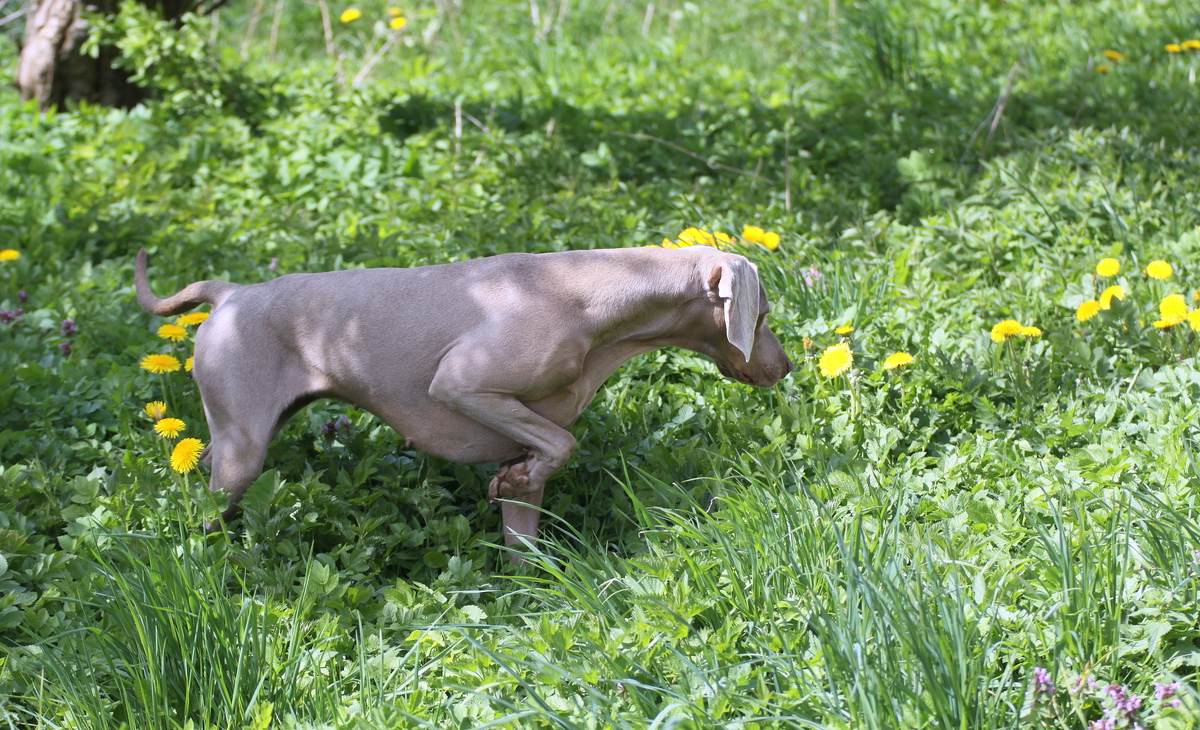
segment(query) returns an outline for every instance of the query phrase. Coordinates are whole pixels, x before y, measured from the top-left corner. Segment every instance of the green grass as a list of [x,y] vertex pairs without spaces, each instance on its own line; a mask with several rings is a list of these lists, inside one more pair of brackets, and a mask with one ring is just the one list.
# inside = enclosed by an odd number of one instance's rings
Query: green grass
[[[536,28],[527,2],[422,3],[404,8],[410,24],[357,88],[352,81],[387,36],[385,3],[344,25],[334,16],[331,60],[317,4],[283,4],[274,59],[268,42],[275,3],[266,3],[242,59],[253,3],[172,30],[133,12],[106,30],[154,92],[154,101],[128,112],[85,105],[42,115],[0,90],[0,245],[22,255],[0,266],[0,309],[24,312],[0,331],[0,728],[317,728],[1086,728],[1106,716],[1166,730],[1198,725],[1200,511],[1198,334],[1186,323],[1156,329],[1162,297],[1200,291],[1198,53],[1167,54],[1164,45],[1200,36],[1200,9],[1189,3],[726,2],[645,4],[624,0],[539,1]],[[489,471],[417,454],[371,415],[334,403],[314,404],[278,437],[232,531],[206,536],[199,525],[221,502],[206,495],[204,471],[180,478],[141,408],[163,398],[193,438],[208,439],[196,388],[184,373],[152,376],[137,365],[151,351],[187,358],[191,343],[167,344],[132,298],[132,256],[147,247],[160,294],[204,277],[251,283],[287,273],[437,263],[500,253],[656,244],[692,226],[738,234],[748,224],[781,233],[779,250],[749,249],[772,298],[771,322],[798,368],[766,392],[723,379],[705,358],[670,350],[636,358],[611,378],[573,429],[580,449],[548,488],[545,538],[531,567],[512,568],[499,548],[499,514],[484,500]],[[845,340],[855,351],[854,370],[834,379],[818,373],[821,352]],[[1083,323],[1075,310],[1114,283],[1128,296]],[[1006,318],[1042,329],[1041,336],[994,343],[989,330]],[[1143,698],[1139,712],[1116,717],[1113,684]],[[1095,263],[1111,255],[1123,264],[1116,278],[1096,280]],[[1175,267],[1165,282],[1141,273],[1158,258]],[[896,371],[881,366],[897,350],[916,359]],[[0,45],[0,71],[12,73],[15,50]],[[1056,689],[1035,683],[1040,666]]]

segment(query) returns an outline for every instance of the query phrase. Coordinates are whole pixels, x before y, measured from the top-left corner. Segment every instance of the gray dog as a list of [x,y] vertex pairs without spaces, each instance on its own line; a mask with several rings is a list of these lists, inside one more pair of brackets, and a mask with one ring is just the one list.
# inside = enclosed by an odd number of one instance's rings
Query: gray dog
[[534,254],[514,253],[444,265],[295,274],[248,286],[213,280],[195,282],[167,299],[156,298],[148,284],[146,251],[138,253],[135,278],[138,300],[145,311],[161,316],[183,313],[205,302],[214,306],[210,317],[196,332],[194,369],[212,439],[203,459],[212,466],[210,489],[229,492],[231,506],[222,517],[230,520],[244,491],[261,473],[268,444],[292,416],[316,398],[339,398],[378,416],[421,451],[459,463],[501,463],[488,495],[501,502],[506,546],[536,538],[545,481],[568,462],[577,442],[567,429],[595,396],[600,385],[622,364],[636,355],[672,345],[711,357],[723,375],[761,387],[771,387],[793,367],[765,320],[770,307],[755,265],[742,256],[698,246],[679,249],[638,248]]

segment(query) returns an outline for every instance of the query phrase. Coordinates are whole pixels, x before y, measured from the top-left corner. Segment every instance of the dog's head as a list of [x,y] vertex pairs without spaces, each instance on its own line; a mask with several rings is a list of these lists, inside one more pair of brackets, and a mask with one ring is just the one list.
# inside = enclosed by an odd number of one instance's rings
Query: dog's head
[[767,325],[766,320],[770,306],[756,266],[743,256],[715,251],[702,259],[700,271],[708,306],[700,326],[703,344],[692,348],[712,358],[723,375],[758,387],[771,387],[793,369],[793,364],[784,351],[780,341]]

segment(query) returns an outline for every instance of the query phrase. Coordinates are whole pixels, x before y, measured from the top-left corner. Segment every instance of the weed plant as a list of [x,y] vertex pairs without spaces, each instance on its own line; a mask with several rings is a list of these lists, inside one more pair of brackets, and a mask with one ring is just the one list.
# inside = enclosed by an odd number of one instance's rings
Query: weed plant
[[[92,21],[99,40],[117,45],[152,101],[129,111],[82,105],[43,114],[0,90],[0,727],[23,728],[1020,728],[1194,728],[1198,722],[1200,495],[1197,342],[1200,317],[1199,7],[1185,2],[712,2],[422,0],[413,6],[243,3],[171,28],[143,10]],[[728,246],[753,258],[773,301],[770,321],[798,367],[770,391],[721,379],[711,362],[668,350],[637,357],[612,377],[573,429],[580,448],[547,492],[546,534],[529,566],[513,569],[498,546],[500,516],[484,499],[489,471],[421,456],[370,415],[339,403],[316,403],[284,429],[231,529],[208,535],[201,524],[223,506],[188,456],[209,439],[187,362],[197,322],[145,316],[132,297],[133,254],[149,249],[160,294],[205,277],[252,283],[289,273],[439,263],[505,252],[702,243]],[[13,73],[15,48],[0,44],[0,72]]]

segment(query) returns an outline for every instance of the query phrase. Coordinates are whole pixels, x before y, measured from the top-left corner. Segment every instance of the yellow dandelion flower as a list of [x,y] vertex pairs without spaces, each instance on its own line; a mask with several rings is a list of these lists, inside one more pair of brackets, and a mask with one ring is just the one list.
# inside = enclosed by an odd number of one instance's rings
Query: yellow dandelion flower
[[390,20],[389,25],[393,30],[399,30],[405,27],[408,21],[405,17],[397,15]]
[[167,412],[167,407],[163,401],[153,401],[146,404],[144,408],[144,413],[154,421],[158,421],[164,418]]
[[1173,54],[1180,53],[1182,49],[1180,45],[1174,43],[1170,43],[1165,46],[1166,51]]
[[853,326],[847,325],[836,327],[835,332],[840,335],[845,335],[853,332],[855,329]]
[[892,370],[911,363],[915,360],[910,354],[903,352],[896,352],[888,357],[883,364],[884,370]]
[[812,348],[814,343],[811,338],[807,337],[803,337],[802,342],[804,349],[808,350]]
[[184,364],[184,368],[186,372],[190,372],[193,370],[194,362],[194,356],[187,358]]
[[395,7],[391,7],[387,9],[387,14],[392,17],[397,17],[403,14],[403,11],[400,9]]
[[1181,49],[1185,51],[1191,51],[1200,50],[1200,40],[1194,39],[1184,41],[1181,45]]
[[1169,328],[1178,324],[1183,320],[1171,320],[1161,319],[1155,321],[1152,323],[1155,328],[1164,329]]
[[1103,64],[1097,66],[1097,71],[1102,74],[1107,74],[1110,70],[1110,66]]
[[153,429],[161,436],[165,438],[176,438],[186,427],[185,422],[177,418],[164,418],[156,422]]
[[1160,317],[1164,320],[1171,321],[1178,323],[1184,321],[1187,317],[1188,313],[1188,309],[1186,301],[1183,295],[1177,294],[1164,297],[1159,306]]
[[819,362],[819,368],[822,375],[832,378],[845,373],[851,366],[853,362],[853,352],[847,344],[843,343],[827,348],[821,356]]
[[163,324],[157,331],[157,335],[161,338],[176,342],[186,338],[188,334],[187,330],[183,327],[173,324]]
[[20,257],[20,253],[14,249],[5,249],[0,251],[0,262],[8,262],[18,260]]
[[160,374],[178,371],[181,366],[179,360],[171,355],[157,354],[153,354],[145,356],[140,363],[140,367],[154,374]]
[[732,243],[732,239],[730,235],[723,232],[716,232],[714,235],[719,248],[721,244],[728,244]]
[[762,243],[765,232],[763,228],[756,226],[745,226],[741,237],[748,242],[753,243]]
[[1108,59],[1112,61],[1117,62],[1124,60],[1124,55],[1114,50],[1105,50],[1102,55],[1103,55]]
[[181,326],[186,327],[200,324],[204,322],[209,318],[210,314],[205,312],[195,312],[183,315],[177,318],[175,324]]
[[361,11],[355,8],[348,8],[340,14],[340,21],[343,23],[349,23],[361,17],[362,15]]
[[780,234],[773,232],[765,232],[761,244],[769,250],[774,251],[779,247],[781,239]]
[[1114,258],[1106,258],[1097,263],[1096,270],[1098,276],[1106,278],[1114,276],[1120,271],[1120,262]]
[[1165,280],[1169,278],[1173,275],[1173,268],[1171,264],[1162,260],[1156,260],[1150,262],[1145,269],[1145,273],[1152,278],[1159,280]]
[[991,337],[993,341],[998,343],[1003,342],[1010,338],[1019,335],[1022,325],[1015,320],[1010,319],[998,323],[991,329]]
[[1042,336],[1043,332],[1040,328],[1033,326],[1023,326],[1018,333],[1019,336],[1024,337],[1038,337]]
[[1111,309],[1111,301],[1114,297],[1119,300],[1124,300],[1127,293],[1123,286],[1115,285],[1106,288],[1101,294],[1099,299],[1100,309],[1105,310]]
[[1089,320],[1095,316],[1101,309],[1100,303],[1094,300],[1083,302],[1077,309],[1076,315],[1078,322],[1084,322]]
[[171,468],[180,473],[188,473],[196,467],[200,454],[204,448],[203,442],[196,438],[186,438],[179,441],[175,446],[170,458]]
[[1193,310],[1188,313],[1187,320],[1191,328],[1196,331],[1200,331],[1200,310]]

